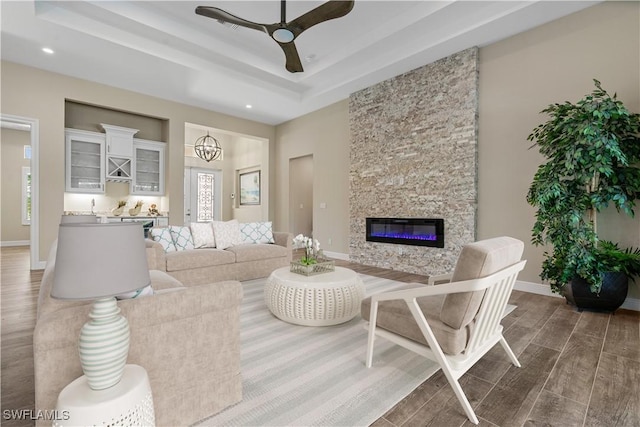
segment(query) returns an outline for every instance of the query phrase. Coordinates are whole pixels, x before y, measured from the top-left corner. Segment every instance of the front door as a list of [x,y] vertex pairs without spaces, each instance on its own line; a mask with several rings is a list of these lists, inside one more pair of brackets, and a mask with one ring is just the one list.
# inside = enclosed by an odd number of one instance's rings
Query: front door
[[188,167],[185,170],[185,201],[184,205],[185,209],[185,225],[194,222],[209,222],[213,220],[221,220],[222,204],[222,171]]

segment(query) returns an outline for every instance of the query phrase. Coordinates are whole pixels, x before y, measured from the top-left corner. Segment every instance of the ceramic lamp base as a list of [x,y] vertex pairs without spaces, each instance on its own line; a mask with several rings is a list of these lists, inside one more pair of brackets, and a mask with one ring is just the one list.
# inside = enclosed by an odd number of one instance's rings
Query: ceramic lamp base
[[85,324],[81,330],[79,342],[79,351],[82,368],[91,389],[96,390],[106,389],[118,383],[122,377],[128,354],[130,333],[127,320],[121,315],[115,297],[98,299],[94,302],[90,316],[91,320]]

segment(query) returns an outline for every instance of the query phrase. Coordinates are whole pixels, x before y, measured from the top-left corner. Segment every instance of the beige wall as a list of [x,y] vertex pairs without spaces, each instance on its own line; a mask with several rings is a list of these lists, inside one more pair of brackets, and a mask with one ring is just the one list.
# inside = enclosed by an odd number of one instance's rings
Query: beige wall
[[[607,2],[481,49],[480,58],[479,177],[478,238],[507,234],[529,243],[535,210],[526,203],[525,196],[537,167],[544,159],[526,139],[535,126],[546,120],[545,116],[538,113],[549,104],[569,100],[575,102],[594,89],[592,79],[596,77],[611,94],[615,92],[631,111],[640,112],[640,4],[636,2]],[[625,244],[640,246],[640,218],[631,220],[606,213],[598,220],[605,235],[618,229],[618,235],[626,236]],[[524,256],[528,261],[527,268],[518,276],[522,280],[540,283],[539,275],[543,249],[527,244]],[[637,297],[637,289],[631,289],[631,295]]]
[[[267,220],[267,210],[269,203],[269,159],[264,156],[268,153],[268,142],[246,137],[239,137],[234,138],[231,176],[232,180],[230,184],[235,195],[234,199],[229,201],[232,207],[232,217],[243,223],[261,221]],[[260,176],[261,198],[260,205],[240,205],[239,173],[260,171]]]
[[[616,92],[632,111],[640,111],[639,65],[640,61],[640,4],[636,2],[606,2],[557,21],[480,49],[479,187],[478,238],[504,234],[512,235],[527,242],[525,257],[530,261],[520,279],[538,283],[542,249],[528,245],[535,212],[526,204],[525,195],[534,172],[543,158],[534,150],[528,150],[527,134],[545,118],[538,113],[549,103],[576,100],[592,89],[591,78],[598,78],[609,91]],[[275,220],[274,229],[287,230],[289,222],[289,159],[312,154],[314,159],[314,232],[326,251],[348,253],[349,213],[348,198],[349,176],[349,117],[347,100],[274,127],[143,95],[2,61],[2,87],[1,100],[3,113],[40,119],[41,217],[40,260],[45,259],[47,251],[56,236],[58,219],[63,209],[64,177],[64,99],[68,99],[169,119],[167,159],[169,163],[167,189],[170,198],[171,222],[177,224],[183,221],[184,122],[189,122],[261,137],[277,143],[268,145],[271,158],[270,179],[271,200],[269,218]],[[601,221],[604,232],[625,236],[625,243],[640,245],[640,219],[622,221],[620,227],[615,226],[610,214],[606,213]],[[638,290],[632,288],[631,295],[637,298]]]
[[289,180],[289,231],[295,235],[314,236],[313,223],[313,207],[314,209],[313,196],[314,162],[312,154],[306,156],[290,159],[289,166],[290,177],[296,177]]
[[57,234],[59,218],[63,211],[64,175],[64,123],[65,99],[156,117],[168,120],[167,143],[167,159],[168,163],[167,192],[170,202],[170,223],[183,224],[184,125],[185,121],[193,123],[274,140],[275,130],[273,126],[263,124],[132,92],[3,61],[1,77],[1,97],[2,113],[39,119],[40,133],[40,260],[45,260],[49,249]]
[[[275,218],[275,230],[288,230],[290,222],[289,201],[289,160],[308,155],[313,155],[314,167],[313,194],[313,225],[314,237],[319,240],[322,248],[326,251],[347,254],[349,250],[349,207],[348,203],[349,185],[349,127],[348,100],[344,100],[330,106],[277,126],[276,135],[275,191],[276,195]],[[325,208],[320,207],[323,202]]]
[[22,167],[30,166],[30,160],[24,158],[24,146],[30,144],[30,132],[2,128],[0,138],[0,153],[2,177],[1,184],[1,204],[0,239],[4,242],[30,241],[30,227],[22,224]]
[[[592,78],[598,78],[609,92],[616,93],[634,113],[640,111],[640,2],[605,2],[543,26],[480,49],[479,94],[479,150],[478,239],[507,234],[522,239],[526,243],[525,256],[529,263],[519,279],[538,283],[543,250],[529,244],[535,211],[526,202],[526,194],[536,168],[544,159],[525,141],[532,129],[546,118],[538,113],[550,103],[579,99],[593,89]],[[280,226],[288,225],[288,159],[314,153],[315,167],[314,196],[314,214],[321,224],[314,224],[315,233],[327,250],[348,253],[348,238],[337,240],[348,233],[348,168],[349,146],[348,107],[345,101],[277,126],[276,218]],[[600,218],[602,233],[627,245],[640,246],[640,215],[633,220],[605,212]],[[639,298],[638,286],[631,283],[630,297]],[[331,201],[323,211],[318,208],[319,202],[329,197]],[[328,249],[324,244],[330,236],[334,245]]]

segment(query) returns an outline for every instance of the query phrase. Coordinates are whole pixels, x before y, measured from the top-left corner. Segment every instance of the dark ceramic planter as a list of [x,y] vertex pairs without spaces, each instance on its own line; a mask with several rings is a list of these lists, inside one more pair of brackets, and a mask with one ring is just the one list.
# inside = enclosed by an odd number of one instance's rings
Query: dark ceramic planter
[[616,272],[609,272],[604,274],[602,289],[598,295],[591,292],[588,284],[581,278],[576,278],[563,288],[563,293],[568,303],[577,307],[579,311],[585,310],[592,311],[612,312],[619,308],[624,302],[627,296],[628,290],[628,278],[624,273]]

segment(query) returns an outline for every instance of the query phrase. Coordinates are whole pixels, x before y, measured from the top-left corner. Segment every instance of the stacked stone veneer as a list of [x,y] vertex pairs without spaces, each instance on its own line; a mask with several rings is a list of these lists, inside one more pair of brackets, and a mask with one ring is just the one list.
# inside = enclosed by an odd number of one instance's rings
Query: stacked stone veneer
[[[462,246],[475,240],[477,186],[478,52],[478,48],[472,48],[352,94],[349,100],[351,141],[350,154],[350,259],[356,263],[427,275],[440,274],[452,271]],[[436,248],[369,242],[365,239],[365,221],[367,217],[445,218],[445,248]]]

